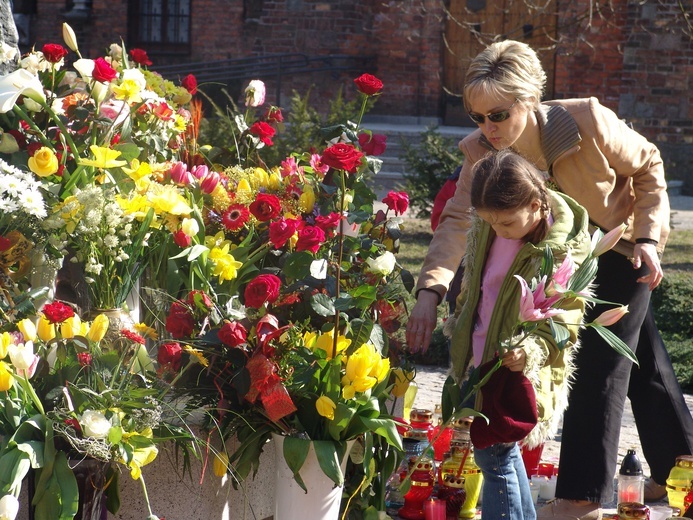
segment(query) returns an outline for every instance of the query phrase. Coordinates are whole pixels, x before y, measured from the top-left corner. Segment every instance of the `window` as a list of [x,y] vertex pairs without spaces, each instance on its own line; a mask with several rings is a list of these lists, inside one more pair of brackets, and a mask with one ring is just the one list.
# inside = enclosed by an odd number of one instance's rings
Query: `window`
[[190,52],[190,42],[191,0],[130,0],[130,11],[128,17],[130,22],[129,33],[130,47],[141,47],[151,53],[171,53]]

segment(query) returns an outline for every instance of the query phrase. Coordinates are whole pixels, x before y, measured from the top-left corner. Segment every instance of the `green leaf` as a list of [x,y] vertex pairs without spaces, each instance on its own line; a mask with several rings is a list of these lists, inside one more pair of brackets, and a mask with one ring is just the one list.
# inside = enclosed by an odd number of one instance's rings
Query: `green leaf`
[[76,479],[68,464],[66,455],[62,452],[53,451],[55,456],[52,462],[39,471],[39,480],[36,486],[37,491],[32,502],[35,507],[35,520],[72,520],[78,511],[79,501],[79,494]]
[[579,292],[583,290],[593,281],[596,276],[598,267],[598,259],[594,257],[589,257],[576,271],[569,281],[567,289],[575,292]]
[[635,355],[629,347],[617,336],[609,329],[600,325],[591,323],[587,326],[594,328],[599,335],[618,353],[626,357],[634,363],[639,366],[639,363]]
[[352,342],[349,348],[349,352],[353,351],[365,343],[369,341],[371,333],[374,327],[374,322],[370,320],[357,318],[350,322],[350,330],[347,336]]
[[413,275],[409,271],[405,269],[400,269],[400,276],[403,284],[408,293],[412,292],[415,286],[415,281]]
[[385,418],[367,418],[361,417],[361,419],[370,432],[371,431],[382,437],[391,445],[400,450],[403,449],[401,438],[397,430],[395,422],[391,419]]
[[570,335],[569,331],[566,326],[561,323],[556,322],[550,317],[549,322],[550,329],[558,348],[562,350],[570,339]]
[[545,247],[540,270],[539,274],[540,278],[545,276],[550,277],[553,273],[554,260],[553,253],[548,243]]
[[119,511],[121,503],[119,489],[120,491],[119,480],[120,471],[113,465],[109,465],[106,475],[106,480],[108,485],[105,491],[106,499],[106,507],[108,511],[115,515]]
[[335,306],[331,298],[327,295],[321,293],[317,293],[311,297],[311,307],[318,315],[326,317],[335,315]]
[[331,479],[334,483],[340,486],[344,484],[344,477],[342,473],[335,443],[331,441],[313,441],[313,444],[318,461],[321,468],[327,477]]
[[[307,492],[307,489],[299,473],[305,462],[310,446],[310,440],[301,439],[289,436],[285,436],[283,439],[283,450],[284,458],[290,470],[293,472],[294,478],[300,487]],[[331,442],[328,443],[333,446]]]
[[310,266],[314,258],[312,254],[306,251],[290,254],[284,264],[283,272],[287,277],[296,280],[306,278],[310,275]]

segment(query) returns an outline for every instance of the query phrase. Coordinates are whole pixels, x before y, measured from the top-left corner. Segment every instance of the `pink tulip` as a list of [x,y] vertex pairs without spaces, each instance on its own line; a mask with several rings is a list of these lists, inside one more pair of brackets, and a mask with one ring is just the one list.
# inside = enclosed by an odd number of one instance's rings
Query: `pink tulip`
[[624,316],[629,312],[628,305],[625,305],[605,311],[593,321],[593,324],[604,326],[608,326],[612,325],[620,320]]
[[[594,245],[592,253],[593,257],[597,257],[613,248],[622,237],[627,228],[627,224],[622,224],[618,227],[613,229],[606,234]],[[593,236],[593,245],[597,235]]]
[[200,187],[203,192],[207,194],[211,194],[220,182],[220,177],[218,173],[214,171],[210,171],[204,178],[201,183]]
[[187,186],[191,184],[193,180],[191,173],[187,169],[187,165],[182,162],[176,162],[172,167],[170,172],[171,180],[175,183],[183,186]]
[[538,296],[536,304],[534,295],[531,291],[526,281],[520,275],[515,275],[521,285],[521,294],[519,320],[522,322],[526,322],[530,321],[535,322],[550,318],[566,311],[562,309],[550,308],[551,300],[554,304],[556,300],[553,298],[547,299],[543,297],[545,279],[540,283],[535,292]]
[[194,177],[199,180],[203,179],[207,176],[209,172],[209,168],[205,165],[197,165],[192,168],[191,172],[193,177]]

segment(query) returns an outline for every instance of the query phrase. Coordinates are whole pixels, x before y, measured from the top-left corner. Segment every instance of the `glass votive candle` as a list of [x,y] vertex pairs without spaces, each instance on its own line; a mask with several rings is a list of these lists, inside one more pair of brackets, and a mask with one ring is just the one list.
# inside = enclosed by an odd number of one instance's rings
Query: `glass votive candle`
[[554,475],[554,464],[549,462],[540,462],[538,466],[537,474],[542,475],[548,477],[550,477]]
[[434,499],[429,500],[424,503],[424,514],[425,520],[446,520],[446,503],[444,500]]
[[552,475],[552,476],[542,483],[540,490],[539,498],[546,501],[551,500],[555,498],[555,494],[557,481],[557,477]]
[[540,486],[532,482],[530,482],[530,489],[532,500],[535,505],[537,504],[540,491]]

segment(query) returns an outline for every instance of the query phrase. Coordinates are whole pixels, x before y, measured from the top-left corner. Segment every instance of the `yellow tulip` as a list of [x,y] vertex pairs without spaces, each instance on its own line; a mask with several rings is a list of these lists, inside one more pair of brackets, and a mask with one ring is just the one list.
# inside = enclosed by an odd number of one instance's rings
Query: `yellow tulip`
[[357,392],[365,392],[370,389],[374,387],[377,382],[376,378],[368,376],[364,377],[355,379],[352,383],[352,385]]
[[374,364],[369,374],[371,376],[376,378],[377,382],[381,382],[389,375],[390,369],[390,362],[389,358],[381,358]]
[[267,188],[269,184],[269,176],[266,170],[257,166],[254,170],[254,178],[257,185],[259,187]]
[[251,192],[251,187],[247,179],[244,178],[239,181],[237,186],[236,189],[236,193],[238,194],[242,194],[249,195]]
[[[317,338],[312,348],[313,350],[320,349],[326,352],[327,356],[327,359],[332,359],[334,350],[334,329],[331,329],[329,332],[320,334]],[[351,343],[351,340],[340,334],[337,339],[337,344],[336,353],[338,354],[345,350]]]
[[380,360],[380,356],[377,352],[372,344],[365,343],[349,356],[346,367],[346,376],[352,381],[363,378],[369,375],[376,363]]
[[271,190],[275,191],[279,190],[282,185],[282,180],[281,175],[277,172],[276,171],[269,175],[268,186]]
[[314,192],[310,186],[305,186],[303,192],[299,198],[299,207],[302,213],[312,213],[313,209],[316,199]]
[[77,335],[81,334],[81,320],[77,314],[63,321],[60,325],[60,332],[62,337],[66,339],[70,339]]
[[97,342],[101,341],[105,335],[108,329],[109,325],[109,318],[104,314],[99,314],[93,321],[86,334],[86,336],[90,341]]
[[10,389],[14,383],[14,378],[9,366],[7,363],[0,361],[0,391],[6,391]]
[[229,460],[228,454],[225,452],[217,452],[215,456],[213,463],[213,470],[214,474],[218,477],[222,477],[227,474],[228,470]]
[[45,318],[45,316],[41,316],[38,321],[37,332],[38,337],[44,342],[50,341],[56,337],[56,329],[54,324],[50,323],[48,319]]
[[353,385],[349,384],[345,386],[344,386],[342,390],[342,396],[345,400],[349,400],[354,398],[356,391]]
[[40,177],[47,177],[56,173],[59,168],[59,162],[54,152],[49,148],[44,146],[34,153],[34,155],[28,159],[28,166],[31,171]]
[[316,402],[316,408],[318,412],[321,416],[325,417],[330,420],[334,420],[334,412],[336,408],[336,405],[333,400],[323,394]]
[[391,392],[392,396],[396,398],[404,396],[406,392],[414,378],[414,371],[409,371],[405,372],[403,368],[399,367],[395,367],[392,371],[394,378],[394,386]]
[[28,319],[24,319],[17,323],[18,330],[23,334],[25,341],[35,341],[37,337],[37,333],[36,326],[34,322]]
[[0,359],[4,359],[7,355],[9,346],[14,344],[14,341],[11,335],[7,332],[3,332],[0,336]]

